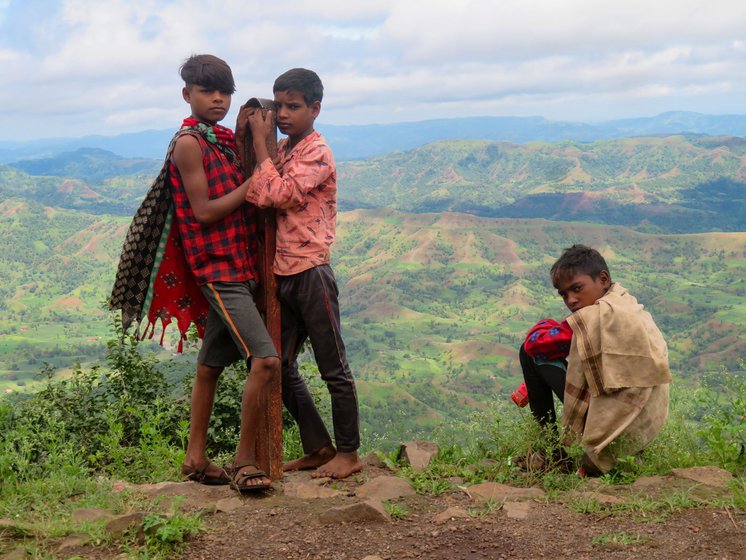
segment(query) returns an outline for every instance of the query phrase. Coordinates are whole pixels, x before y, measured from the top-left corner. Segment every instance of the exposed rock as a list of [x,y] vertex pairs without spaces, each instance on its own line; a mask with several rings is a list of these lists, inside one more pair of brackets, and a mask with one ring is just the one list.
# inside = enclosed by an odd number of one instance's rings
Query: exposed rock
[[499,465],[499,462],[493,459],[485,458],[474,464],[469,466],[467,470],[473,474],[484,472],[492,470]]
[[637,490],[660,489],[671,477],[655,476],[644,476],[646,477],[641,477],[634,481],[631,486],[632,489]]
[[77,523],[88,522],[93,522],[103,520],[109,520],[114,518],[115,514],[111,511],[94,508],[81,508],[73,511],[71,515],[72,521]]
[[62,553],[67,550],[79,547],[88,544],[91,540],[90,535],[84,534],[74,534],[66,537],[57,549],[58,553]]
[[4,518],[0,518],[0,536],[25,536],[31,533],[30,528],[24,523]]
[[410,465],[417,472],[424,470],[429,466],[430,462],[439,452],[439,447],[434,443],[429,441],[420,440],[403,443],[399,451],[399,458],[406,464]]
[[19,546],[14,549],[8,553],[0,557],[1,560],[24,560],[28,557],[26,551],[25,547]]
[[507,517],[514,519],[527,519],[531,506],[531,502],[516,502],[506,501],[503,505],[503,509],[506,513]]
[[147,512],[136,512],[116,517],[107,523],[105,528],[107,532],[116,537],[120,537],[129,530],[136,528],[136,531],[139,537],[143,535],[141,527],[143,519],[147,516]]
[[322,524],[336,524],[346,522],[375,522],[377,523],[390,521],[390,516],[383,506],[381,502],[370,499],[363,502],[357,502],[349,505],[334,507],[324,512],[320,515],[319,519]]
[[218,501],[236,496],[235,492],[227,485],[204,485],[189,481],[181,482],[171,482],[167,481],[155,484],[148,484],[137,486],[136,490],[151,498],[159,497],[164,498],[159,503],[159,510],[166,512],[171,510],[173,500],[168,498],[183,497],[179,502],[179,509],[184,512],[190,511],[215,512]]
[[325,486],[326,479],[311,479],[301,473],[292,473],[292,475],[286,477],[287,479],[283,485],[283,492],[285,496],[303,499],[310,499],[329,498],[344,495],[344,492]]
[[237,497],[232,497],[230,498],[225,498],[217,501],[215,505],[215,510],[219,512],[231,512],[236,510],[243,506],[242,500]]
[[372,479],[358,488],[356,492],[357,496],[363,498],[375,498],[384,501],[416,494],[410,482],[402,478],[394,476],[381,476]]
[[375,452],[370,452],[360,459],[364,467],[380,468],[387,468],[386,464],[383,461]]
[[136,489],[139,487],[134,484],[124,481],[112,481],[112,493],[119,493],[125,490]]
[[691,480],[705,485],[724,489],[728,487],[728,483],[734,479],[733,475],[726,470],[715,467],[708,466],[706,467],[672,468],[672,474],[676,477]]
[[605,493],[596,491],[573,491],[567,493],[566,497],[572,499],[590,499],[594,500],[599,504],[607,504],[607,505],[623,503],[623,499],[619,497]]
[[468,512],[462,508],[453,506],[448,508],[442,512],[438,514],[433,517],[433,521],[436,523],[444,523],[451,520],[459,518],[469,518]]
[[480,483],[464,489],[471,498],[479,502],[485,502],[489,501],[502,502],[508,499],[512,500],[542,498],[546,495],[544,491],[538,488],[532,487],[526,488],[514,487],[498,483],[490,482]]

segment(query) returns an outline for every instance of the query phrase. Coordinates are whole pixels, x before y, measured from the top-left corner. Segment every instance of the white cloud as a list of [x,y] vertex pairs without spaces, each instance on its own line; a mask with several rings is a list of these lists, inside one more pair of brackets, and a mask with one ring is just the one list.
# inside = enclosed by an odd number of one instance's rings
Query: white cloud
[[174,128],[187,109],[180,96],[179,65],[191,53],[212,52],[231,63],[238,87],[234,107],[250,96],[270,96],[274,77],[289,67],[304,66],[315,69],[326,83],[322,121],[338,124],[384,122],[464,115],[539,114],[559,119],[592,120],[649,114],[670,109],[742,113],[746,81],[746,2],[682,0],[608,2],[595,0],[363,0],[339,4],[338,0],[277,0],[273,3],[239,0],[61,0],[0,0],[0,59],[5,83],[0,92],[0,117],[6,125],[0,140],[55,135],[111,134],[145,128]]

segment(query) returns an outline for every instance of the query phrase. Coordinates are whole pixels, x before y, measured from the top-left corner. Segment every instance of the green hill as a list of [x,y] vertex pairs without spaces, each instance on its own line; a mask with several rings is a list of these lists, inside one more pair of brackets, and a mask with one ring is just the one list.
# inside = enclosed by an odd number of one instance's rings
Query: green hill
[[[393,422],[426,426],[449,414],[460,414],[505,395],[519,383],[517,348],[526,330],[540,317],[566,314],[548,281],[547,270],[562,248],[578,241],[595,245],[608,257],[614,279],[626,286],[650,309],[669,340],[673,368],[678,381],[735,364],[746,352],[746,273],[746,233],[713,233],[690,235],[653,235],[618,227],[539,220],[481,218],[463,214],[404,214],[391,210],[360,210],[340,214],[334,266],[340,283],[344,330],[353,369],[360,382],[364,423],[379,430]],[[128,219],[89,215],[8,200],[0,204],[0,269],[5,280],[0,317],[0,387],[16,389],[47,361],[59,367],[100,355],[109,326],[101,304],[108,293]],[[182,373],[191,374],[191,362]]]
[[[340,207],[345,210],[380,207],[420,213],[454,211],[489,217],[540,218],[557,221],[578,221],[627,226],[641,231],[669,233],[746,230],[746,139],[735,137],[668,136],[632,138],[584,143],[577,142],[516,144],[482,141],[442,141],[404,152],[397,152],[373,159],[339,163]],[[100,150],[82,150],[52,158],[24,162],[25,168],[41,176],[29,175],[15,168],[0,165],[0,200],[10,196],[97,214],[133,215],[161,162],[156,160],[128,160]]]
[[652,232],[739,231],[746,229],[746,158],[746,139],[731,137],[698,137],[670,136],[601,141],[587,143],[531,144],[521,145],[480,141],[438,142],[420,148],[363,161],[340,164],[340,204],[344,209],[389,207],[408,212],[432,212],[455,211],[493,217],[538,218],[567,221],[584,221],[627,226]]

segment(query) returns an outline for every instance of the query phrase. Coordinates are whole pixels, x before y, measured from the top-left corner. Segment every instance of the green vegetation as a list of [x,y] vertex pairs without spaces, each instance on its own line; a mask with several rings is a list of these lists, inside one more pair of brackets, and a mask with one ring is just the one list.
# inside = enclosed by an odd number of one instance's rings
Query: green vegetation
[[345,209],[385,207],[407,212],[462,212],[491,217],[540,218],[563,221],[581,221],[628,226],[643,231],[673,233],[712,231],[745,231],[746,223],[742,209],[746,203],[746,187],[742,159],[746,151],[746,140],[730,137],[710,138],[670,136],[589,142],[535,143],[520,145],[501,142],[474,141],[440,141],[418,148],[357,162],[340,163],[340,206]]
[[[117,512],[158,510],[156,506],[135,492],[111,492],[113,480],[143,483],[178,479],[186,435],[188,412],[182,394],[189,389],[171,384],[156,357],[141,348],[135,339],[116,333],[116,339],[109,342],[106,365],[76,370],[68,377],[49,377],[38,392],[0,397],[0,518],[13,520],[13,530],[0,536],[0,553],[21,543],[36,557],[45,557],[56,539],[82,531],[90,534],[91,544],[118,548],[134,555],[153,558],[171,558],[185,539],[201,529],[199,518],[174,511],[168,515],[152,513],[141,520],[142,540],[129,533],[115,539],[103,531],[104,522],[74,522],[70,512],[81,507],[95,507]],[[716,389],[704,378],[695,387],[696,399],[682,386],[674,386],[670,420],[660,435],[639,459],[621,460],[617,468],[600,479],[608,485],[627,484],[644,475],[667,474],[674,466],[715,465],[737,473],[731,497],[702,499],[686,492],[644,497],[622,504],[602,505],[588,499],[570,505],[579,512],[624,514],[647,519],[660,519],[675,511],[710,504],[746,513],[746,453],[746,367],[722,373],[727,379]],[[417,473],[397,462],[393,451],[380,452],[385,463],[410,480],[419,494],[438,495],[452,490],[455,477],[465,486],[486,481],[543,486],[551,500],[580,485],[579,477],[556,470],[518,474],[506,458],[538,449],[550,454],[557,442],[514,405],[501,401],[462,418],[441,422],[434,435],[442,450],[426,471]],[[246,376],[240,367],[227,371],[219,387],[208,452],[219,461],[229,461],[236,444],[240,404],[238,387]],[[300,453],[296,431],[286,427],[287,460]],[[326,405],[316,372],[309,367],[303,368],[323,409]],[[385,507],[394,519],[405,519],[409,512],[403,504],[391,503]],[[382,440],[366,440],[362,452],[381,449]]]
[[[505,400],[521,379],[516,350],[528,328],[543,316],[562,317],[567,312],[549,284],[547,270],[564,246],[584,241],[599,248],[609,259],[613,277],[629,289],[652,313],[667,338],[676,383],[693,384],[704,375],[716,387],[723,368],[735,369],[746,348],[746,305],[742,303],[746,288],[746,233],[716,233],[689,235],[657,235],[587,224],[480,218],[464,215],[406,215],[391,210],[340,213],[334,266],[340,286],[345,341],[360,393],[364,434],[369,441],[395,441],[432,432],[446,418],[463,418],[475,409],[487,409],[495,400]],[[38,386],[41,367],[68,376],[78,363],[85,367],[103,359],[110,319],[102,307],[113,280],[116,261],[128,219],[93,216],[10,200],[0,202],[0,269],[6,279],[0,289],[0,391],[25,391]],[[175,356],[158,366],[173,385],[192,375],[193,357]],[[148,345],[164,359],[173,347],[167,337],[165,350],[152,341]],[[14,249],[28,246],[40,247],[32,252]]]

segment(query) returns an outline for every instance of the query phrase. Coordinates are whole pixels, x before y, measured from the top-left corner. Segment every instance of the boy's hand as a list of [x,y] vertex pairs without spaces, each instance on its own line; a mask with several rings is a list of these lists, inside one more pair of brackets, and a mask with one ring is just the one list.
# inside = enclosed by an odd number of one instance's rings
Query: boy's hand
[[274,128],[273,123],[273,114],[271,110],[267,112],[265,117],[261,110],[255,110],[252,114],[248,116],[248,123],[251,129],[253,138],[265,140],[271,132],[272,134]]
[[249,116],[257,111],[255,107],[241,106],[236,122],[235,133],[237,139],[243,140],[245,137]]

